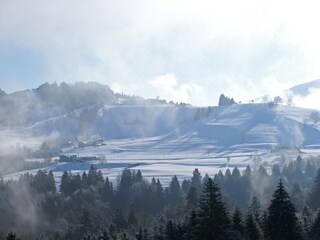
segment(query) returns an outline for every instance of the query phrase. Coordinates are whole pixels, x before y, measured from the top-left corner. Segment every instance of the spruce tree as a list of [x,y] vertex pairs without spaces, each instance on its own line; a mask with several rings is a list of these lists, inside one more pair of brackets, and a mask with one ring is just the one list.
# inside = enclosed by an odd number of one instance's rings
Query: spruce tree
[[320,206],[320,169],[318,169],[316,178],[315,178],[312,189],[310,195],[309,201],[310,207],[314,210],[318,209]]
[[139,169],[138,171],[135,175],[134,178],[134,182],[142,182],[143,181],[143,177],[141,172]]
[[196,208],[197,204],[197,192],[196,188],[192,186],[189,190],[186,197],[187,204],[187,208],[190,210]]
[[6,236],[6,240],[16,240],[17,238],[16,239],[16,234],[11,232],[7,234],[9,235]]
[[142,240],[151,240],[149,233],[147,229],[144,229],[143,233]]
[[65,170],[61,178],[60,190],[61,192],[64,196],[68,196],[71,193],[70,188],[70,178],[69,173]]
[[108,202],[112,202],[114,192],[113,191],[113,185],[111,181],[110,183],[108,176],[105,181],[104,186],[101,191],[102,199],[104,201]]
[[77,190],[81,189],[81,177],[79,173],[77,174],[72,176],[71,179],[71,184],[72,190],[73,192]]
[[191,186],[195,187],[197,191],[197,192],[200,196],[201,189],[201,186],[202,178],[201,174],[197,168],[193,171],[193,175],[191,179]]
[[[208,180],[210,178],[208,174],[206,173],[202,179],[201,189],[199,193],[199,195],[201,195],[204,188],[205,184]],[[219,185],[219,183],[215,181],[215,178],[217,174],[216,173],[214,179],[214,183],[215,183],[219,186],[217,187],[221,187],[221,185]],[[220,171],[222,174],[221,170]]]
[[166,238],[169,240],[175,240],[176,238],[177,233],[176,232],[176,225],[170,220],[169,220],[166,227]]
[[302,227],[303,236],[307,239],[310,235],[311,230],[312,226],[312,214],[310,210],[307,206],[304,206],[301,213],[300,219]]
[[261,223],[261,211],[262,207],[260,202],[258,198],[255,196],[254,195],[249,206],[249,211],[253,216],[255,221],[260,225]]
[[88,184],[91,185],[95,186],[96,185],[100,183],[102,183],[103,185],[104,181],[103,176],[100,170],[98,172],[96,165],[93,164],[92,163],[88,172]]
[[95,228],[91,214],[89,210],[87,209],[83,209],[82,211],[82,215],[80,221],[81,222],[80,231],[82,235],[86,233],[90,233],[94,232],[94,228]]
[[56,192],[56,188],[53,172],[51,171],[49,171],[48,176],[48,190],[54,192],[54,193]]
[[295,214],[296,210],[290,199],[289,195],[286,191],[282,179],[280,179],[278,186],[276,190],[273,195],[270,205],[268,209],[268,215],[266,220],[265,231],[265,235],[267,239],[274,240],[289,240],[302,239],[301,228],[299,224],[298,219]]
[[241,180],[242,184],[243,192],[246,204],[247,203],[248,203],[250,199],[252,186],[251,187],[252,178],[252,174],[250,166],[247,166],[244,172],[243,173]]
[[130,193],[131,187],[133,183],[133,178],[132,173],[130,169],[125,169],[122,173],[120,179],[120,181],[118,185],[118,190],[116,194],[116,196],[117,204],[122,207],[125,208],[130,204],[130,200],[131,198]]
[[106,230],[103,230],[102,233],[99,234],[98,239],[101,240],[109,240],[109,238]]
[[136,215],[136,212],[133,205],[131,205],[130,211],[128,217],[128,221],[127,221],[129,226],[131,226],[135,228],[137,227],[138,223]]
[[189,216],[186,217],[185,226],[186,230],[185,237],[187,239],[197,239],[197,225],[198,221],[197,217],[197,212],[194,210],[192,210],[189,215]]
[[295,182],[292,188],[291,195],[292,202],[298,211],[301,211],[303,207],[304,203],[304,194],[299,184]]
[[171,183],[170,181],[169,192],[169,196],[168,196],[170,204],[173,206],[175,206],[178,202],[180,200],[181,194],[181,189],[180,184],[176,175],[172,179]]
[[185,194],[189,191],[189,190],[191,186],[191,181],[189,180],[184,179],[181,185],[181,189],[184,195]]
[[246,240],[257,240],[262,239],[262,233],[258,222],[257,222],[255,217],[252,212],[249,211],[247,215],[246,214],[245,225],[245,236]]
[[125,227],[126,227],[126,221],[123,215],[122,210],[120,207],[115,213],[112,220],[115,225],[117,228],[119,230]]
[[228,194],[230,198],[230,201],[237,204],[237,206],[242,207],[244,207],[243,208],[247,206],[247,196],[245,188],[243,186],[241,173],[237,167],[235,167],[232,172],[229,185]]
[[86,172],[83,172],[82,177],[82,181],[81,186],[84,190],[85,189],[89,187],[88,174],[87,176]]
[[311,239],[316,240],[320,239],[320,209],[317,214],[316,218],[312,226],[311,231]]
[[238,207],[236,209],[233,214],[232,219],[232,224],[231,226],[233,239],[243,239],[244,235],[244,227],[242,214]]
[[142,240],[143,238],[143,233],[141,225],[139,231],[136,235],[136,240]]
[[158,178],[157,180],[154,184],[154,187],[152,192],[151,193],[151,202],[150,200],[151,206],[151,213],[154,214],[155,214],[161,211],[165,203],[164,191],[160,181]]
[[229,235],[230,235],[229,227],[230,223],[225,205],[222,199],[219,187],[214,183],[210,177],[204,184],[203,193],[199,201],[198,222],[198,235],[200,239],[207,240],[215,239],[216,240],[221,240],[230,239]]

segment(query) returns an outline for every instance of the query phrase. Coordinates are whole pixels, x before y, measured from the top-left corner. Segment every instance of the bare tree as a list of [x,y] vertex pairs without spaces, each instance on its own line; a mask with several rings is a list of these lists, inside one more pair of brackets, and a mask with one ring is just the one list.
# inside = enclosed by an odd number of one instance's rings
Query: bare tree
[[280,96],[276,96],[275,98],[274,96],[274,104],[278,105],[282,103],[283,101],[281,97]]
[[310,113],[310,119],[315,123],[313,124],[317,124],[320,120],[320,113],[318,111],[314,111]]

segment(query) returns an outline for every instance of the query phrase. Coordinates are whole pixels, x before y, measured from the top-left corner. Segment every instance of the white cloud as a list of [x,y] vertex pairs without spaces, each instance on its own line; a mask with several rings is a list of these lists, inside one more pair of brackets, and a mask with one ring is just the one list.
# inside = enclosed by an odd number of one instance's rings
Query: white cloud
[[166,74],[160,75],[148,81],[143,84],[136,84],[132,83],[126,84],[115,82],[111,84],[111,88],[116,92],[129,94],[133,94],[141,96],[143,95],[148,98],[159,98],[180,103],[181,102],[188,103],[192,103],[196,105],[205,105],[207,102],[206,93],[202,86],[191,82],[183,83],[179,83],[179,82],[174,73],[168,73]]
[[161,75],[150,81],[150,85],[154,90],[152,91],[158,91],[160,98],[174,101],[175,102],[181,102],[188,103],[192,102],[199,105],[203,104],[203,101],[205,97],[205,93],[203,88],[200,85],[190,82],[179,84],[175,74],[171,73]]
[[110,86],[113,91],[117,93],[122,93],[130,95],[138,95],[139,97],[139,93],[143,92],[145,91],[144,86],[145,85],[141,85],[133,83],[129,83],[125,84],[126,83],[113,82]]
[[[259,1],[249,0],[238,1],[228,0],[224,1],[160,0],[151,1],[147,0],[130,1],[102,0],[87,1],[83,0],[55,1],[32,0],[28,1],[16,1],[2,0],[0,4],[0,49],[27,48],[44,63],[43,81],[67,81],[92,80],[104,83],[113,84],[113,88],[124,89],[126,93],[147,96],[153,95],[190,102],[194,104],[215,104],[221,91],[240,100],[263,95],[287,86],[320,77],[320,31],[317,26],[320,19],[318,1],[303,2],[266,0]],[[156,76],[160,76],[164,73],[175,73],[179,80],[169,74],[161,77],[166,79],[160,89],[147,83]],[[5,79],[0,79],[2,86],[6,85]],[[20,81],[33,81],[31,77]],[[31,87],[38,83],[30,83]]]
[[320,88],[311,88],[310,90],[309,88],[309,93],[307,96],[303,97],[295,96],[293,99],[294,104],[299,107],[303,107],[307,106],[309,108],[316,109],[320,110],[320,103],[319,99],[320,93]]

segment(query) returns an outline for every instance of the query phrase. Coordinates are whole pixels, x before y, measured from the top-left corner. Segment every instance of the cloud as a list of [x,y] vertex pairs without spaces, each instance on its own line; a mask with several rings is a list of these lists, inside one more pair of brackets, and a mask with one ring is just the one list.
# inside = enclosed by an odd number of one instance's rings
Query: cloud
[[320,104],[319,100],[320,92],[320,88],[310,88],[309,90],[309,94],[304,97],[298,95],[293,97],[293,101],[295,105],[299,107],[303,107],[307,106],[309,108],[316,109],[320,110]]
[[150,86],[156,90],[157,88],[160,98],[174,101],[175,102],[180,102],[189,103],[191,102],[201,104],[202,99],[205,94],[204,89],[199,85],[191,82],[179,84],[175,74],[171,73],[161,75],[150,81]]
[[127,94],[131,94],[133,92],[140,96],[144,96],[148,98],[158,98],[164,99],[168,101],[173,101],[179,103],[181,102],[186,103],[192,103],[196,105],[202,105],[207,104],[206,93],[202,86],[192,82],[183,83],[179,83],[178,79],[174,73],[167,73],[155,77],[150,80],[146,81],[145,84],[132,84],[134,83],[122,84],[117,82],[111,83],[111,89],[116,92],[123,92]]
[[[255,1],[251,0],[237,1],[226,1],[156,0],[151,2],[147,0],[129,1],[103,0],[85,1],[65,1],[59,0],[51,2],[38,0],[22,1],[3,0],[0,4],[0,50],[11,49],[4,60],[17,49],[25,49],[31,52],[31,57],[35,59],[34,64],[41,61],[41,72],[30,75],[22,73],[18,76],[22,86],[34,87],[44,81],[96,81],[107,84],[118,84],[118,86],[139,86],[147,84],[150,80],[165,73],[174,73],[180,81],[173,88],[181,99],[188,100],[195,104],[201,103],[210,104],[217,101],[220,92],[229,92],[238,98],[238,91],[242,96],[240,100],[246,100],[245,92],[258,96],[265,95],[265,79],[275,79],[281,86],[290,83],[298,83],[319,77],[320,51],[319,43],[320,37],[317,24],[320,18],[316,10],[319,4],[315,1],[300,3],[289,1]],[[145,95],[164,95],[172,96],[172,90],[160,93],[154,88],[143,87],[147,92],[142,92],[140,87],[136,87],[127,93]],[[1,86],[15,90],[9,84],[10,74],[0,77]],[[199,92],[199,85],[202,89],[203,96],[191,97],[190,92]],[[25,65],[31,58],[26,58],[19,65]]]

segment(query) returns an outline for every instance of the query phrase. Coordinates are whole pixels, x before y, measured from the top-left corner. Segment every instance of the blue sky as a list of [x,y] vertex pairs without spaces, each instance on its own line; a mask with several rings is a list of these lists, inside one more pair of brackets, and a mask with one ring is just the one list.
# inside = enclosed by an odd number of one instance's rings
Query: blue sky
[[95,81],[110,85],[114,90],[149,97],[158,97],[170,100],[188,102],[197,105],[215,105],[219,95],[223,93],[245,102],[255,97],[270,94],[274,95],[295,84],[320,78],[320,38],[318,25],[320,17],[317,11],[319,7],[316,1],[297,2],[293,1],[259,1],[255,0],[231,1],[215,1],[139,0],[135,1],[95,0],[44,1],[40,0],[18,1],[0,0],[0,87],[8,92],[36,87],[43,82],[58,82]]

